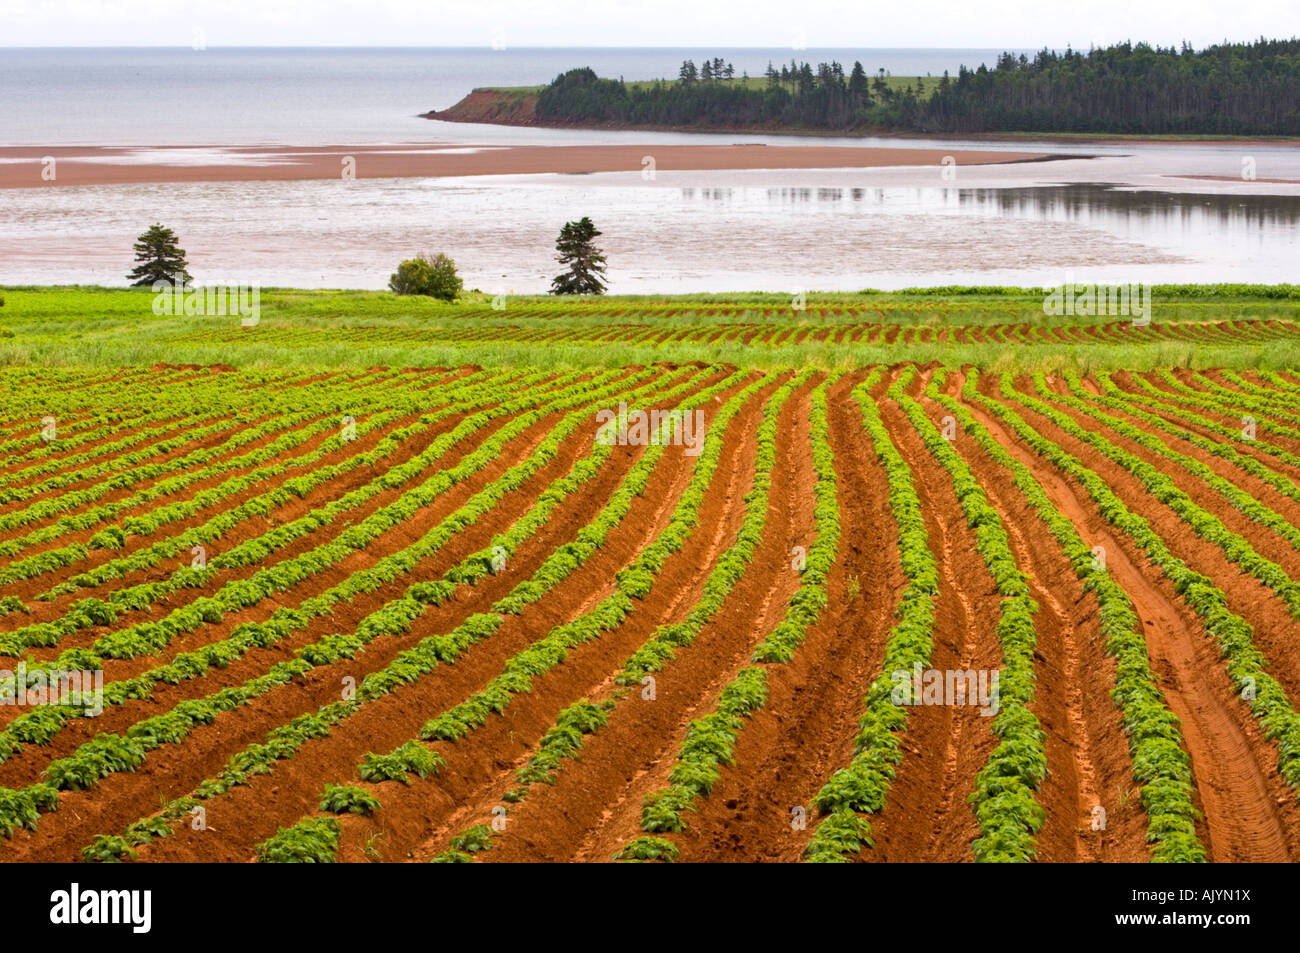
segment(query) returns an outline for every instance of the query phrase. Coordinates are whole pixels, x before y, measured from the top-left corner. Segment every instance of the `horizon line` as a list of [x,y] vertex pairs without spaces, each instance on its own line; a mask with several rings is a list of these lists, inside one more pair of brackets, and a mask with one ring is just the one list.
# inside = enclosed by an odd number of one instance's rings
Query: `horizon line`
[[[427,50],[483,50],[491,52],[507,52],[514,50],[768,50],[788,49],[796,53],[814,50],[911,50],[946,51],[1032,49],[1060,50],[1082,48],[1069,43],[1063,46],[1040,45],[968,46],[818,46],[811,44],[805,47],[750,45],[728,46],[719,45],[677,46],[616,44],[550,45],[529,46],[513,45],[500,49],[482,43],[429,46],[387,44],[375,45],[338,44],[206,44],[204,50],[277,49]],[[165,50],[192,50],[192,45],[183,43],[126,45],[120,44],[103,44],[70,46],[49,44],[23,45],[0,43],[0,49],[13,50]],[[1255,37],[1249,40],[1233,40],[1226,38],[1205,45],[1254,43],[1262,39],[1271,42],[1296,41],[1299,37]],[[1125,44],[1161,46],[1158,42],[1128,39],[1105,44],[1111,46]],[[1089,47],[1098,47],[1097,43],[1089,42]],[[1187,40],[1169,46],[1175,48]]]

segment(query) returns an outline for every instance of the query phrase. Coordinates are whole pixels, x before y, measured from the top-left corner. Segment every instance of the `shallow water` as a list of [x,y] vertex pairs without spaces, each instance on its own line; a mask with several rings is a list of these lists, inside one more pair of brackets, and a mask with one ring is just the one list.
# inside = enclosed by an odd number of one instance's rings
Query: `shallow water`
[[[657,143],[738,141],[1049,152],[1067,157],[1051,161],[943,169],[908,167],[851,170],[658,172],[652,182],[628,173],[334,181],[201,183],[0,189],[0,283],[124,283],[134,238],[155,220],[176,229],[199,281],[316,287],[383,288],[398,261],[422,250],[447,252],[457,261],[468,287],[491,291],[543,292],[554,274],[553,243],[563,221],[589,214],[602,230],[611,292],[855,290],[955,283],[1058,284],[1066,280],[1285,282],[1300,280],[1300,149],[1242,143],[1109,145],[945,140],[852,139],[528,129],[433,122],[413,117],[418,110],[449,105],[475,85],[542,82],[563,68],[590,61],[604,75],[650,76],[672,71],[689,50],[507,51],[0,50],[0,139],[9,144],[203,145],[418,142],[436,150],[481,145],[637,142],[652,156]],[[992,51],[808,51],[793,55],[889,66],[896,73],[936,71],[989,56]],[[716,51],[752,73],[792,51]],[[162,82],[176,107],[164,112],[134,108]],[[189,165],[212,160],[212,148],[167,151],[168,160]],[[228,160],[249,164],[277,160],[245,155]],[[139,160],[157,160],[159,153],[143,148]],[[1242,180],[1248,165],[1258,180]]]
[[[383,288],[397,261],[423,250],[447,252],[457,261],[469,289],[544,293],[556,269],[552,248],[562,222],[589,214],[602,230],[612,293],[769,290],[851,290],[955,283],[1058,284],[1070,277],[1150,282],[1215,281],[1281,282],[1298,280],[1300,195],[1262,195],[1222,189],[1192,193],[1094,184],[902,185],[900,169],[832,172],[720,172],[665,175],[648,184],[634,174],[335,181],[199,183],[6,190],[0,212],[0,283],[121,283],[130,266],[132,240],[147,224],[161,220],[178,231],[198,281],[306,287]],[[935,170],[901,170],[934,181]]]

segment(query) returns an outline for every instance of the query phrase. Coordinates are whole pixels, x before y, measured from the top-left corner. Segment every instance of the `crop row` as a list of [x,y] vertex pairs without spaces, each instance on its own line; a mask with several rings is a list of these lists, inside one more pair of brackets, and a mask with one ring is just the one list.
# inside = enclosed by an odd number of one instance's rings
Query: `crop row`
[[[387,469],[363,486],[222,553],[202,568],[183,567],[165,579],[116,590],[106,601],[91,597],[76,602],[58,621],[29,624],[0,638],[0,654],[18,655],[31,646],[56,646],[63,637],[81,628],[111,624],[122,611],[140,611],[184,588],[198,588],[228,569],[262,563],[275,552],[349,514],[383,492],[419,477],[457,443],[477,433],[486,421],[525,410],[464,457],[455,468],[439,472],[325,543],[297,556],[259,569],[252,577],[228,581],[212,597],[200,597],[156,622],[148,621],[102,636],[88,650],[70,650],[52,667],[97,669],[101,657],[127,659],[158,651],[179,635],[194,630],[204,623],[219,622],[224,614],[253,606],[272,594],[284,591],[321,572],[370,543],[465,478],[490,463],[505,444],[553,410],[544,396],[532,395],[473,414],[406,463]],[[270,499],[263,497],[213,519],[226,526],[267,509]],[[389,447],[354,456],[340,467],[347,469],[379,463]],[[584,386],[571,387],[566,400],[580,400]],[[279,493],[294,493],[293,483]]]
[[[1230,440],[1211,440],[1183,427],[1174,424],[1159,415],[1147,412],[1117,396],[1113,385],[1105,375],[1097,375],[1107,393],[1095,396],[1086,390],[1076,374],[1066,373],[1065,378],[1073,397],[1119,411],[1165,433],[1185,441],[1200,450],[1224,460],[1265,483],[1281,494],[1300,503],[1300,489],[1291,479],[1259,462],[1256,458],[1237,449],[1233,442],[1241,438],[1241,432],[1207,422],[1212,429]],[[1300,464],[1300,458],[1282,449],[1252,440],[1250,445],[1285,462]],[[1071,404],[1082,409],[1085,404]],[[1184,419],[1191,420],[1190,415],[1184,415]]]
[[[230,506],[203,524],[167,538],[129,556],[113,559],[61,582],[36,597],[44,601],[150,569],[166,558],[188,554],[195,545],[209,546],[237,525],[255,516],[270,516],[277,507],[304,497],[315,488],[364,466],[373,468],[401,446],[444,419],[500,401],[502,394],[501,382],[473,383],[446,393],[447,407],[421,415],[407,426],[388,432],[371,453],[355,453],[333,464],[319,465],[323,458],[376,431],[383,432],[413,411],[411,407],[400,407],[357,420],[354,432],[343,429],[339,419],[325,419],[282,437],[224,465],[155,485],[144,497],[176,493],[197,479],[210,478],[228,470],[269,461],[266,465],[234,477],[217,486],[107,526],[85,543],[73,543],[33,555],[0,572],[0,582],[32,577],[79,561],[96,549],[122,550],[129,536],[150,536],[168,525],[225,502],[232,496],[281,475],[287,477],[279,487],[265,491],[237,506]],[[108,512],[97,510],[69,517],[46,530],[82,529],[114,514],[115,508]],[[286,459],[285,453],[312,438],[329,434],[338,439],[323,439],[314,450]],[[39,531],[28,538],[48,537],[48,531]],[[118,602],[129,602],[129,596],[117,595]],[[307,471],[294,477],[290,471]],[[539,383],[527,377],[523,383]]]
[[[536,572],[493,606],[494,614],[474,613],[448,634],[427,636],[384,668],[369,675],[358,686],[356,698],[337,702],[271,731],[265,744],[256,744],[233,756],[222,774],[203,783],[190,796],[171,803],[160,816],[134,825],[124,833],[128,846],[168,831],[167,821],[182,817],[199,802],[222,794],[256,774],[270,772],[272,762],[292,757],[308,739],[327,736],[334,725],[358,713],[369,703],[432,670],[439,663],[451,663],[471,645],[492,635],[507,614],[516,614],[528,603],[538,599],[571,573],[601,545],[643,487],[662,450],[652,445],[627,477],[605,511],[572,542],[556,549]],[[396,635],[408,631],[427,606],[451,599],[460,585],[472,584],[493,566],[493,558],[510,555],[521,542],[537,531],[558,503],[593,478],[611,448],[598,442],[587,459],[578,463],[568,475],[555,481],[530,511],[506,533],[494,538],[492,548],[469,556],[437,582],[414,584],[405,594],[364,619],[353,634],[340,633],[299,651],[299,661],[311,666],[329,664],[354,655],[379,634]],[[405,764],[422,765],[416,744],[390,756],[373,756],[378,770],[405,777]],[[700,402],[735,384],[739,375],[732,375],[692,398]],[[111,852],[118,842],[103,839],[88,850],[97,857]],[[668,399],[692,386],[692,378],[667,392]],[[472,501],[461,512],[466,514],[483,508]],[[461,513],[445,521],[459,529]],[[662,380],[645,387],[662,391]],[[509,473],[501,481],[516,482]]]
[[[756,437],[757,447],[750,491],[744,495],[745,513],[734,542],[715,560],[700,596],[681,622],[661,624],[629,658],[614,679],[615,686],[634,686],[675,658],[678,651],[692,644],[745,574],[761,537],[767,518],[772,471],[775,464],[778,419],[791,394],[813,374],[807,370],[775,390],[766,401]],[[520,786],[505,796],[512,802],[523,800],[532,784],[553,784],[565,759],[572,758],[582,746],[583,737],[606,725],[609,712],[627,696],[621,695],[595,702],[585,698],[562,710],[527,763],[516,772]],[[669,859],[677,852],[674,844],[654,838],[639,838],[619,852],[630,859]],[[448,861],[469,861],[465,851],[454,846],[437,859]],[[662,845],[649,857],[642,842]]]
[[[39,438],[38,446],[23,456],[29,463],[0,477],[0,486],[19,481],[26,486],[4,491],[4,502],[27,498],[37,492],[66,484],[67,479],[87,480],[101,472],[114,472],[114,460],[136,461],[132,448],[182,427],[196,436],[231,423],[247,424],[265,416],[282,414],[285,398],[276,379],[261,378],[255,387],[241,379],[227,381],[222,374],[189,386],[169,388],[163,385],[147,409],[126,415],[108,414],[111,422],[99,427],[87,427],[76,417],[77,409],[86,406],[86,397],[77,387],[64,394],[44,393],[36,417],[53,416],[57,424],[52,440],[34,420],[28,424],[30,438]],[[315,406],[331,396],[348,403],[377,397],[376,385],[397,383],[387,374],[370,374],[348,382],[314,382],[295,389],[295,404]],[[54,483],[36,483],[38,476],[67,469]],[[101,397],[103,403],[119,404],[121,395],[115,393]],[[175,439],[170,438],[154,447],[165,447]],[[94,459],[102,462],[84,467]]]
[[[135,698],[147,698],[157,683],[173,684],[202,675],[210,666],[225,666],[254,647],[270,645],[307,626],[311,619],[328,614],[334,604],[374,590],[410,571],[464,527],[489,510],[498,498],[556,454],[560,442],[589,416],[590,402],[569,414],[526,462],[519,464],[414,545],[381,560],[295,610],[282,607],[267,622],[242,624],[228,639],[178,657],[173,662],[133,678],[107,684],[104,691],[105,705],[124,704]],[[219,711],[230,710],[313,666],[313,659],[333,660],[348,653],[349,645],[339,637],[323,641],[324,650],[301,649],[298,659],[274,666],[272,672],[240,688],[225,689],[211,699],[184,701],[171,712],[131,727],[127,740],[97,735],[71,762],[53,764],[46,773],[93,777],[95,746],[128,747],[131,735],[142,736],[156,748],[161,731],[166,739],[177,740],[197,724],[212,720]],[[10,752],[22,742],[47,743],[67,720],[78,715],[77,709],[45,707],[14,719],[0,738]],[[487,453],[477,460],[467,458],[453,471],[445,471],[430,479],[447,488],[489,463],[494,455]],[[586,391],[557,398],[546,413],[616,394],[621,386],[618,382],[596,392]],[[392,609],[372,619],[372,638],[396,621]],[[446,586],[425,584],[421,591],[429,601],[441,601],[447,592]],[[132,749],[132,755],[142,757],[144,752]]]
[[[899,622],[889,631],[881,674],[869,688],[850,764],[834,772],[812,801],[822,818],[807,846],[806,857],[811,862],[841,862],[861,850],[862,845],[873,846],[869,822],[860,814],[878,812],[884,805],[887,793],[903,755],[898,735],[907,725],[909,706],[895,703],[893,673],[928,667],[933,649],[934,606],[939,584],[938,565],[932,552],[911,471],[891,440],[871,391],[882,378],[877,368],[852,393],[877,458],[884,468],[889,490],[889,502],[897,524],[900,559],[906,583],[894,614]],[[909,681],[905,700],[911,701]]]
[[[182,457],[147,463],[169,447],[159,443],[135,453],[120,455],[90,470],[71,470],[58,479],[64,483],[77,482],[107,473],[111,477],[100,483],[43,500],[27,508],[0,516],[0,529],[18,529],[90,504],[107,494],[150,481],[158,481],[148,489],[55,524],[59,532],[44,531],[22,545],[54,538],[63,531],[89,528],[103,522],[122,511],[166,495],[174,495],[196,481],[242,464],[236,462],[214,463],[231,450],[262,440],[311,420],[336,413],[336,407],[348,408],[360,417],[364,408],[377,402],[381,395],[351,388],[313,393],[304,387],[304,394],[295,396],[295,413],[283,414],[281,394],[265,394],[241,412],[241,419],[251,423],[214,448],[200,447]],[[428,404],[427,397],[406,394],[390,383],[383,396],[383,411],[411,414]],[[209,432],[202,428],[168,442],[176,446],[199,441]],[[16,552],[20,547],[7,543],[7,552]],[[227,426],[224,422],[211,429],[215,432]],[[168,414],[184,414],[179,406]],[[334,426],[339,427],[339,418],[334,416]]]
[[[49,801],[46,789],[86,789],[113,772],[136,769],[148,752],[165,744],[179,744],[197,725],[211,723],[221,711],[229,711],[315,667],[353,654],[367,640],[392,631],[400,621],[390,605],[372,617],[369,637],[351,643],[337,638],[324,642],[324,652],[303,650],[294,661],[278,663],[266,673],[240,686],[224,689],[207,699],[192,699],[180,703],[169,712],[135,723],[123,737],[102,733],[80,747],[73,755],[50,763],[45,772],[46,780],[17,792],[0,792],[0,799],[15,799],[39,806]],[[601,401],[617,394],[623,382],[615,382],[605,388],[557,398],[540,416],[577,405],[534,453],[482,492],[441,525],[436,539],[426,538],[430,554],[470,523],[489,512],[503,494],[516,487],[557,453],[561,442],[592,414]],[[350,592],[369,591],[414,567],[419,557],[409,552],[394,564],[379,564],[350,578]],[[448,582],[441,586],[424,586],[420,592],[428,602],[416,600],[421,609],[426,603],[443,601],[455,584]],[[475,564],[480,575],[491,570],[491,552],[485,559],[481,553]],[[475,471],[490,462],[490,456],[476,462]],[[0,830],[12,825],[0,814]],[[468,457],[457,469],[472,465]],[[183,677],[194,677],[192,673],[179,673]]]
[[[1169,709],[1151,668],[1144,637],[1130,599],[1082,537],[1072,522],[1059,511],[1030,469],[1018,460],[979,423],[964,404],[939,392],[941,377],[937,376],[926,393],[954,414],[966,434],[972,436],[991,459],[1012,473],[1016,485],[1062,549],[1077,576],[1084,581],[1084,590],[1095,594],[1099,608],[1100,629],[1107,653],[1116,659],[1116,684],[1111,696],[1121,711],[1135,775],[1142,787],[1141,800],[1148,816],[1147,839],[1155,845],[1153,859],[1160,862],[1198,862],[1206,858],[1195,831],[1196,811],[1192,803],[1193,777],[1177,717]],[[978,398],[978,370],[968,369],[962,393],[968,401]],[[994,412],[1010,424],[1015,413],[1003,407]]]
[[[788,663],[827,604],[827,580],[838,553],[840,530],[834,459],[829,441],[826,392],[839,375],[834,373],[815,387],[811,397],[811,448],[817,480],[814,485],[814,541],[808,549],[798,588],[789,600],[782,620],[753,651],[752,658],[757,664],[742,668],[721,692],[714,710],[689,725],[665,787],[644,799],[641,828],[651,834],[683,830],[685,811],[692,810],[694,801],[709,794],[719,778],[721,766],[732,763],[732,751],[746,719],[766,704],[768,665]],[[619,850],[619,859],[642,860],[661,855],[664,849],[659,838],[637,838]],[[774,432],[765,451],[765,463],[774,455]]]
[[[1229,530],[1220,519],[1202,508],[1167,475],[1151,464],[1113,444],[1099,432],[1086,429],[1069,416],[1042,401],[1015,390],[1010,374],[1002,378],[1003,396],[1013,399],[1050,420],[1064,431],[1090,445],[1134,475],[1152,497],[1169,507],[1200,536],[1219,547],[1229,559],[1274,591],[1284,602],[1293,616],[1300,616],[1300,588],[1279,565],[1259,555],[1245,539]],[[1156,437],[1099,411],[1093,413],[1103,423],[1199,476],[1239,507],[1245,515],[1273,530],[1300,549],[1300,533],[1281,516],[1221,478],[1205,465],[1171,449]],[[1040,393],[1049,393],[1042,375],[1034,375]]]
[[[1300,786],[1300,720],[1281,685],[1265,672],[1266,660],[1254,643],[1252,626],[1228,609],[1226,596],[1210,578],[1191,569],[1173,553],[1146,520],[1126,507],[1101,477],[1063,449],[1037,432],[1007,405],[976,391],[970,378],[966,393],[1001,419],[1036,452],[1079,483],[1097,505],[1103,518],[1127,535],[1169,579],[1180,596],[1202,620],[1205,635],[1216,642],[1226,662],[1227,672],[1261,724],[1267,737],[1278,744],[1280,774],[1291,787]],[[1002,398],[1016,400],[1017,396],[1008,375],[1002,379]],[[1140,777],[1149,766],[1135,760],[1135,770]],[[1172,747],[1166,751],[1170,759],[1175,758]]]
[[[997,690],[996,713],[990,728],[1000,741],[977,776],[972,800],[982,833],[972,846],[977,862],[1028,862],[1036,857],[1034,838],[1046,820],[1045,812],[1034,797],[1047,773],[1046,735],[1030,707],[1034,699],[1034,656],[1037,640],[1033,617],[1039,608],[1030,593],[1027,579],[1016,563],[1003,522],[967,463],[904,390],[915,372],[911,366],[902,372],[888,392],[908,417],[927,448],[948,473],[968,525],[974,530],[976,547],[992,577],[1001,600],[996,633],[1004,655]],[[942,379],[943,371],[939,370],[930,383],[936,390]]]
[[[717,469],[727,424],[756,391],[767,384],[768,378],[759,379],[733,395],[715,416],[688,485],[663,531],[627,566],[616,573],[614,591],[589,612],[552,628],[547,634],[510,658],[501,672],[476,694],[424,724],[417,737],[405,742],[389,756],[370,755],[359,769],[363,780],[406,780],[404,775],[397,778],[376,778],[373,768],[377,758],[401,756],[420,749],[419,740],[457,742],[482,725],[493,712],[503,713],[517,693],[531,691],[533,679],[562,663],[570,649],[599,638],[602,633],[618,626],[635,607],[634,601],[644,598],[668,554],[680,549],[698,521],[698,509],[705,490]],[[520,611],[519,596],[534,602],[562,578],[549,571],[542,578],[548,582],[538,587],[538,575],[516,589],[494,608],[499,615],[470,617],[492,633],[502,623],[504,610]],[[631,497],[644,491],[644,482],[658,457],[656,453],[614,500],[606,514],[620,521],[631,502]],[[411,650],[412,662],[423,676],[439,662],[431,642]],[[598,538],[584,540],[583,561],[596,550],[613,524],[597,524]],[[666,443],[663,439],[652,442],[650,450]],[[456,639],[459,629],[446,638]]]

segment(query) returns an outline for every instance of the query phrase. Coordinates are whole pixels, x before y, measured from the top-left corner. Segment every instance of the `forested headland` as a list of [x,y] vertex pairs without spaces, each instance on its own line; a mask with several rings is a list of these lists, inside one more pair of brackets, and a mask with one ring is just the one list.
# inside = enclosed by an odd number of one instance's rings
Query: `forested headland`
[[1247,44],[1221,44],[1198,50],[1127,43],[1083,52],[1043,50],[1032,58],[1004,53],[993,67],[961,68],[956,76],[902,83],[880,72],[870,75],[859,61],[847,69],[840,62],[769,65],[764,77],[735,77],[733,67],[719,59],[683,63],[677,79],[637,83],[600,78],[589,68],[571,69],[540,90],[535,101],[535,122],[542,125],[593,125],[946,133],[1025,132],[1293,136],[1300,134],[1300,40],[1260,40]]

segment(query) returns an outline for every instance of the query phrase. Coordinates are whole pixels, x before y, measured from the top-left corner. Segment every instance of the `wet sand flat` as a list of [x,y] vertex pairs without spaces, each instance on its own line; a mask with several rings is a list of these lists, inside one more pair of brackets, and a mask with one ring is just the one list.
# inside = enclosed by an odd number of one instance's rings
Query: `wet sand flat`
[[1044,153],[967,150],[828,146],[710,145],[639,144],[558,146],[410,145],[386,146],[250,147],[10,147],[0,148],[0,188],[182,182],[338,179],[349,169],[355,178],[399,178],[552,173],[572,174],[637,171],[872,168],[941,165],[948,156],[955,165],[984,165],[1047,159]]

